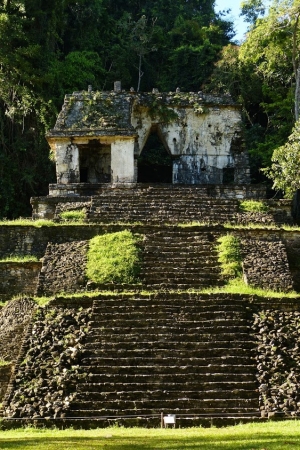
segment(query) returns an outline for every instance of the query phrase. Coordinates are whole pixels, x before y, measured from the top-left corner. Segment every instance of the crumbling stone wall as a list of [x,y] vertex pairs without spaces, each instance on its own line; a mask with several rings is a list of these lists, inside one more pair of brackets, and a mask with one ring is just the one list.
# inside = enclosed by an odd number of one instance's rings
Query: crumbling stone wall
[[255,224],[274,225],[275,223],[274,217],[273,215],[269,213],[255,212],[239,212],[241,213],[237,213],[235,217],[233,222],[238,224],[247,225],[251,223],[251,224]]
[[241,212],[237,213],[234,219],[234,223],[246,225],[252,223],[263,225],[270,225],[293,224],[292,210],[291,206],[291,201],[286,199],[274,200],[273,199],[269,200],[264,199],[263,203],[267,206],[268,210],[267,212]]
[[25,417],[30,418],[50,418],[65,417],[71,402],[76,398],[76,387],[78,380],[88,376],[79,366],[82,356],[82,343],[89,330],[89,322],[91,314],[91,308],[69,309],[49,306],[37,310],[30,337],[27,343],[27,348],[23,356],[23,363],[18,366],[15,376],[14,387],[7,396],[4,403],[4,416],[15,418]]
[[31,320],[33,312],[37,304],[30,298],[25,297],[9,301],[0,311],[0,357],[2,360],[15,362],[19,354],[25,329]]
[[7,390],[8,385],[10,380],[12,368],[12,364],[8,364],[10,365],[7,365],[0,367],[0,403],[1,403]]
[[55,216],[53,216],[57,219],[60,219],[60,215],[62,212],[71,211],[82,211],[87,212],[90,207],[90,202],[86,202],[82,201],[80,202],[72,202],[62,203],[58,203],[55,210]]
[[287,250],[288,257],[289,263],[290,268],[294,283],[294,287],[297,292],[300,292],[300,233],[291,233],[285,237],[285,243]]
[[300,393],[299,389],[300,381],[300,311],[287,311],[266,309],[254,315],[253,330],[255,339],[257,342],[257,352],[256,356],[257,364],[257,378],[259,383],[260,401],[260,409],[263,417],[268,416],[279,415],[300,416]]
[[21,350],[24,338],[27,328],[30,323],[36,304],[29,298],[23,298],[9,301],[4,307],[0,309],[0,360],[10,364],[0,367],[0,401],[1,403],[7,390],[11,375]]
[[37,295],[50,295],[62,292],[69,293],[74,293],[84,289],[86,284],[85,267],[86,269],[88,242],[86,241],[75,241],[61,244],[49,243],[43,260],[43,264],[39,278],[37,290]]
[[241,241],[243,260],[243,274],[245,282],[250,285],[256,287],[287,292],[293,289],[293,282],[290,271],[288,262],[286,249],[281,240],[244,239]]
[[[135,162],[142,151],[150,132],[156,130],[169,154],[174,155],[173,176],[173,183],[203,184],[223,183],[223,169],[231,169],[235,171],[234,180],[237,184],[250,184],[250,172],[248,158],[241,136],[241,114],[240,105],[235,104],[229,96],[219,97],[197,93],[184,93],[176,92],[160,93],[155,91],[151,93],[117,92],[76,92],[65,97],[65,101],[54,128],[47,133],[47,138],[55,155],[57,179],[57,184],[70,184],[84,181],[99,182],[106,180],[94,176],[96,161],[91,166],[86,164],[86,153],[81,153],[80,149],[82,145],[91,150],[91,154],[96,155],[92,148],[109,146],[110,148],[105,170],[111,170],[111,176],[106,179],[117,185],[136,183],[137,177]],[[85,180],[83,180],[83,169],[87,170]]]
[[39,262],[6,262],[8,263],[2,262],[4,263],[0,263],[0,299],[5,300],[9,299],[18,294],[34,295],[37,287],[38,278],[41,268],[42,264]]
[[8,257],[15,254],[20,255],[32,255],[41,258],[44,256],[47,246],[49,242],[58,243],[70,242],[73,241],[88,240],[95,236],[105,232],[108,230],[118,231],[122,227],[107,226],[105,229],[103,226],[95,225],[83,226],[77,225],[67,226],[58,226],[60,227],[50,226],[37,227],[31,226],[4,226],[0,227],[0,258]]

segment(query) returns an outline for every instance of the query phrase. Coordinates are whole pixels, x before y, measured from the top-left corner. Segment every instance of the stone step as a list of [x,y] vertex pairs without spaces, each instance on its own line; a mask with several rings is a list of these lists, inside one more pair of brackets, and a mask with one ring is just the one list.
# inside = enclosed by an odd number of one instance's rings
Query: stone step
[[106,198],[99,202],[93,202],[89,209],[88,213],[93,214],[104,211],[109,211],[113,209],[119,211],[121,207],[126,207],[127,209],[126,213],[133,211],[140,211],[144,213],[155,211],[160,214],[174,212],[180,213],[195,212],[200,212],[208,214],[217,214],[218,212],[225,215],[234,214],[240,212],[236,206],[231,204],[222,204],[209,201],[203,202],[188,200],[187,201],[169,197],[161,198],[156,198],[150,198],[139,199],[137,198],[112,198],[108,199]]
[[213,267],[191,267],[189,268],[179,264],[174,263],[172,267],[165,265],[163,261],[158,260],[156,264],[148,265],[150,264],[146,261],[143,262],[138,276],[144,275],[145,276],[159,276],[161,279],[164,275],[167,279],[167,277],[181,276],[190,277],[197,277],[206,279],[210,277],[215,278],[220,277],[221,273],[220,267],[216,266],[212,268]]
[[115,329],[113,334],[102,332],[96,333],[87,338],[85,346],[86,350],[98,349],[99,347],[103,350],[111,347],[120,349],[123,348],[127,345],[127,350],[142,348],[147,349],[152,347],[156,350],[168,347],[169,351],[176,349],[182,350],[188,347],[192,350],[210,351],[212,346],[215,350],[219,348],[224,350],[225,346],[228,351],[236,350],[237,345],[246,348],[252,348],[255,344],[248,339],[248,335],[237,337],[222,339],[218,335],[214,336],[206,335],[202,341],[202,336],[195,336],[190,339],[184,335],[184,333],[174,336],[162,335],[156,336],[155,333],[148,336],[146,332],[141,336],[137,334],[131,334],[129,330],[128,336],[120,335]]
[[160,293],[160,302],[157,302],[157,299],[153,298],[153,304],[151,299],[146,299],[134,298],[133,296],[138,294],[133,294],[129,299],[121,295],[116,302],[113,295],[102,300],[94,300],[93,305],[93,310],[95,314],[109,314],[116,315],[124,313],[130,313],[139,315],[139,313],[146,314],[150,313],[155,314],[155,311],[162,312],[166,311],[171,314],[184,314],[188,316],[191,315],[200,319],[209,315],[214,316],[214,313],[223,317],[236,317],[239,319],[242,313],[244,318],[248,310],[243,304],[235,304],[229,305],[213,302],[210,304],[197,299],[191,301],[189,298],[182,300],[178,298],[164,298],[164,293]]
[[179,311],[183,310],[190,311],[190,308],[199,307],[206,309],[218,307],[219,309],[222,308],[226,311],[229,310],[237,310],[244,311],[248,306],[244,297],[230,296],[229,294],[226,299],[221,293],[219,298],[218,296],[212,297],[206,294],[188,294],[167,293],[162,293],[158,296],[149,294],[144,296],[140,294],[137,296],[121,296],[116,298],[112,297],[102,296],[101,299],[95,299],[93,303],[95,309],[100,307],[104,310],[108,307],[131,307],[135,308],[141,306],[152,307],[159,306],[164,308],[169,307],[176,307]]
[[202,317],[197,314],[197,320],[191,320],[183,314],[177,313],[170,311],[161,311],[147,313],[147,318],[143,314],[143,310],[138,313],[132,314],[122,311],[119,315],[109,314],[93,314],[92,319],[89,323],[96,329],[101,329],[108,325],[107,320],[112,321],[108,328],[109,329],[111,325],[120,327],[121,332],[123,327],[127,328],[134,325],[134,329],[130,330],[137,332],[144,329],[146,325],[149,329],[147,333],[152,331],[156,334],[162,331],[161,328],[168,326],[168,329],[164,329],[164,334],[172,335],[172,333],[178,333],[183,331],[188,332],[192,332],[205,329],[220,331],[224,330],[239,331],[245,331],[250,329],[246,320],[240,316],[234,317],[221,318],[211,313],[205,316],[202,312]]
[[[195,251],[196,252],[200,251],[200,252],[209,254],[212,249],[212,245],[207,243],[199,242],[189,242],[184,238],[180,239],[176,238],[166,240],[164,239],[158,239],[154,237],[150,237],[143,241],[143,246],[145,251],[155,251],[158,249],[163,249],[167,251],[172,251],[173,249],[178,250],[178,249],[185,252]],[[214,250],[214,254],[217,254],[216,250]]]
[[[153,323],[155,320],[155,316],[152,318],[142,318],[137,327],[135,318],[128,317],[121,325],[123,317],[111,319],[109,323],[99,315],[99,318],[95,317],[95,322],[91,322],[93,329],[92,336],[99,335],[100,337],[118,334],[120,339],[126,339],[126,332],[130,333],[134,332],[141,343],[145,341],[149,341],[149,332],[148,328],[153,322],[152,330],[154,330],[153,337],[160,333],[164,339],[171,339],[172,345],[180,345],[181,340],[177,339],[181,336],[174,336],[172,332],[173,330],[183,336],[186,333],[190,333],[193,329],[194,340],[189,340],[190,344],[199,344],[200,337],[202,342],[221,342],[225,341],[232,342],[232,341],[239,342],[249,339],[249,328],[245,325],[230,326],[214,324],[214,326],[207,325],[199,323],[199,321],[195,322],[187,320],[180,322],[173,328],[171,324],[177,319],[171,317],[169,319],[157,317],[157,326]],[[155,338],[152,342],[157,341]],[[168,329],[170,325],[171,330]]]
[[160,290],[164,289],[182,291],[186,291],[192,289],[198,290],[211,287],[221,287],[225,284],[223,278],[218,280],[213,280],[213,282],[209,280],[205,281],[203,280],[200,284],[196,281],[187,283],[172,282],[171,280],[166,282],[154,283],[156,282],[150,283],[144,281],[143,286],[146,290]]
[[154,255],[155,256],[164,254],[168,253],[172,254],[173,252],[176,257],[181,257],[189,258],[189,260],[192,260],[193,256],[198,255],[202,256],[203,258],[207,258],[211,260],[212,257],[217,257],[218,253],[214,248],[203,248],[202,246],[196,245],[187,247],[184,242],[180,243],[174,242],[173,245],[167,245],[163,242],[159,243],[153,242],[151,246],[145,245],[141,245],[144,251],[145,257]]
[[164,257],[167,261],[167,262],[171,262],[170,257],[175,257],[173,262],[178,264],[183,263],[190,263],[194,261],[198,263],[202,262],[203,264],[208,260],[212,266],[213,262],[216,267],[219,265],[217,260],[217,256],[212,254],[212,252],[200,252],[202,251],[194,252],[195,251],[186,252],[184,248],[172,249],[167,251],[162,247],[155,249],[151,252],[147,250],[143,252],[143,261],[148,262],[149,264],[153,262],[154,258],[156,258],[158,262],[163,260]]
[[165,311],[169,314],[182,315],[185,317],[191,316],[199,318],[199,320],[211,317],[213,320],[218,318],[240,319],[241,317],[245,317],[246,309],[238,306],[239,305],[228,305],[228,308],[222,310],[222,305],[214,304],[206,306],[203,302],[199,302],[195,301],[193,305],[186,305],[183,301],[180,305],[176,303],[176,299],[169,303],[166,301],[162,300],[160,304],[148,304],[140,302],[137,302],[133,299],[126,303],[126,299],[122,299],[119,303],[104,303],[101,306],[101,302],[94,303],[94,310],[95,314],[105,314],[110,315],[113,317],[117,314],[132,314],[138,316],[143,313],[156,314],[164,314]]
[[[216,282],[221,281],[221,277],[216,274],[203,273],[201,272],[197,274],[191,274],[187,272],[169,273],[163,273],[161,272],[157,274],[152,275],[149,271],[148,273],[140,277],[142,281],[144,280],[148,284],[169,283],[174,284],[174,283],[178,284],[182,284],[189,285],[189,284],[196,285],[212,285]],[[163,270],[163,266],[161,269]]]
[[[112,409],[105,411],[99,411],[95,410],[90,412],[85,412],[78,410],[69,412],[67,417],[71,417],[67,424],[72,424],[72,418],[74,418],[73,427],[84,427],[88,429],[93,422],[93,428],[112,426],[115,422],[118,426],[123,426],[132,427],[137,426],[147,428],[151,427],[154,428],[160,426],[160,413],[169,414],[169,410],[163,408],[160,410],[151,409],[147,410],[126,410],[120,411],[117,409]],[[182,428],[199,426],[210,427],[211,425],[226,426],[242,423],[252,423],[255,419],[259,422],[259,411],[251,409],[247,410],[237,408],[229,411],[220,409],[219,410],[206,408],[205,410],[196,408],[197,409],[189,409],[181,411],[170,411],[177,414],[176,426]],[[100,421],[101,417],[108,420]],[[77,418],[81,419],[79,424]],[[155,414],[156,418],[151,417]]]
[[[179,319],[181,317],[187,318],[192,317],[196,319],[195,322],[205,320],[209,320],[213,321],[218,319],[239,320],[245,319],[247,314],[247,309],[243,308],[238,305],[228,305],[228,308],[222,310],[222,305],[217,304],[213,304],[206,306],[201,302],[196,301],[191,305],[182,303],[178,304],[175,298],[170,304],[166,301],[162,300],[160,304],[149,304],[142,302],[137,302],[133,299],[127,302],[123,296],[119,303],[100,301],[94,304],[93,310],[95,315],[101,314],[103,317],[112,318],[124,314],[133,317],[138,317],[144,314],[155,317],[155,315],[171,315]],[[114,299],[112,295],[110,299]]]
[[243,311],[237,311],[234,309],[226,311],[220,309],[212,306],[210,309],[202,305],[196,305],[188,314],[184,309],[179,308],[175,305],[167,305],[166,307],[162,304],[160,308],[157,304],[152,307],[147,305],[139,305],[135,308],[134,305],[112,305],[108,313],[106,308],[94,308],[93,320],[101,319],[113,320],[117,317],[126,319],[127,318],[140,320],[140,316],[147,314],[148,319],[166,318],[170,318],[170,315],[177,322],[181,323],[188,319],[192,313],[193,317],[197,317],[197,322],[199,322],[199,326],[206,324],[216,325],[215,324],[221,325],[223,320],[224,325],[236,325],[238,320],[239,325],[246,325],[245,312]]
[[[217,212],[208,214],[207,212],[197,210],[197,211],[188,210],[185,213],[181,211],[176,213],[175,211],[161,212],[158,210],[142,211],[140,207],[138,212],[134,212],[129,210],[125,204],[119,211],[113,207],[108,211],[102,209],[93,213],[89,213],[87,216],[87,223],[133,223],[140,222],[149,225],[182,223],[183,224],[191,224],[191,222],[198,222],[199,224],[211,224],[215,225],[230,222],[235,220],[233,214],[221,214]],[[123,212],[126,208],[127,212]]]
[[[141,264],[146,266],[155,267],[155,262],[165,267],[172,268],[177,266],[183,267],[187,267],[191,269],[197,269],[202,267],[205,271],[205,268],[220,268],[217,258],[210,254],[206,255],[199,253],[185,253],[184,250],[178,250],[178,252],[172,252],[168,253],[160,249],[152,253],[143,252],[142,260]],[[170,259],[171,255],[173,259]]]
[[234,208],[222,208],[218,205],[215,209],[213,205],[208,205],[193,203],[192,202],[184,205],[179,203],[171,203],[168,199],[165,203],[157,201],[155,205],[148,202],[132,202],[124,201],[118,202],[117,200],[114,202],[104,203],[97,205],[93,205],[87,213],[87,218],[93,218],[99,215],[109,215],[115,213],[116,215],[120,214],[126,217],[130,215],[135,216],[144,217],[151,216],[151,214],[156,215],[156,217],[172,217],[176,219],[176,217],[185,217],[189,218],[192,216],[215,217],[224,218],[233,217],[239,212]]
[[242,365],[226,364],[218,365],[208,364],[204,366],[188,365],[183,366],[173,365],[164,365],[163,362],[158,365],[151,364],[145,365],[144,364],[138,365],[110,365],[100,364],[96,366],[80,366],[84,373],[90,373],[94,375],[106,373],[115,374],[127,374],[130,370],[130,372],[134,371],[135,374],[141,374],[145,373],[150,374],[159,374],[163,373],[172,374],[184,374],[192,372],[195,374],[220,373],[228,374],[229,373],[240,374],[238,373],[247,374],[255,374],[255,368],[254,364]]
[[150,239],[155,240],[170,240],[179,239],[185,242],[189,240],[194,241],[201,242],[205,244],[211,244],[215,242],[219,235],[219,230],[216,234],[213,228],[210,228],[207,232],[207,228],[195,226],[194,225],[181,227],[177,225],[173,226],[175,227],[170,226],[166,227],[157,227],[149,229],[146,228],[145,241]]
[[[177,390],[170,391],[162,388],[161,389],[142,391],[143,390],[123,391],[125,390],[117,391],[114,390],[110,391],[105,391],[97,385],[95,385],[95,391],[88,391],[88,397],[90,401],[113,401],[121,399],[123,400],[121,401],[139,399],[155,401],[155,400],[160,402],[165,401],[183,399],[203,400],[208,399],[222,399],[226,400],[235,397],[237,398],[253,400],[257,401],[258,393],[252,389],[249,390],[245,389],[227,390],[219,389],[206,391],[192,390],[183,390],[185,391]],[[82,387],[79,383],[76,396],[77,401],[86,401],[87,395],[86,390],[81,390]],[[96,391],[96,386],[99,387]]]
[[174,411],[180,409],[180,411],[195,408],[199,409],[206,408],[223,409],[225,408],[231,410],[242,407],[248,410],[258,409],[258,394],[256,397],[250,398],[229,398],[199,399],[185,398],[179,395],[177,399],[156,400],[139,398],[128,400],[118,399],[111,401],[104,399],[101,401],[97,401],[93,400],[91,409],[91,402],[76,400],[72,405],[72,410],[91,411],[91,410],[108,411],[112,409],[125,410],[137,410],[139,411],[153,409],[167,408]]
[[191,188],[191,189],[181,185],[180,188],[175,189],[172,187],[152,187],[149,190],[141,189],[134,190],[132,189],[124,191],[120,190],[107,190],[91,197],[91,201],[95,203],[99,201],[103,198],[126,198],[135,200],[145,198],[153,198],[153,201],[160,198],[164,199],[167,197],[174,199],[182,199],[183,202],[189,199],[204,203],[209,202],[222,205],[226,204],[239,205],[239,201],[237,199],[221,198],[212,197],[206,193],[204,189]]
[[171,245],[175,243],[186,244],[190,246],[198,246],[203,248],[203,250],[208,249],[216,243],[216,237],[213,235],[206,235],[203,233],[198,232],[194,230],[190,230],[183,232],[177,231],[178,227],[176,231],[174,228],[171,232],[166,229],[162,232],[155,233],[151,232],[145,232],[143,240],[144,245],[165,244]]
[[108,291],[114,291],[120,293],[127,291],[132,291],[134,292],[142,290],[157,291],[165,290],[167,289],[171,291],[186,291],[191,288],[196,290],[214,286],[214,287],[219,286],[219,287],[223,286],[225,282],[222,278],[218,278],[212,281],[209,279],[204,279],[200,284],[197,280],[186,283],[179,283],[176,281],[171,280],[163,281],[157,283],[145,281],[140,280],[138,283],[132,284],[101,283],[90,283],[87,290]]
[[227,205],[217,205],[210,203],[188,202],[179,202],[176,200],[168,198],[159,200],[159,199],[151,201],[147,200],[143,201],[138,201],[136,198],[131,201],[116,198],[114,201],[104,201],[97,204],[93,203],[87,212],[88,217],[103,213],[121,213],[128,215],[133,213],[146,216],[154,213],[158,216],[168,216],[173,215],[177,216],[199,214],[209,216],[231,216],[235,215],[239,212],[235,206]]
[[244,404],[229,407],[225,405],[220,407],[205,405],[192,405],[186,408],[180,408],[180,403],[178,402],[179,406],[171,411],[169,405],[159,404],[152,407],[139,409],[134,407],[130,409],[128,408],[120,409],[117,405],[113,405],[109,408],[91,409],[73,409],[68,412],[68,417],[88,417],[109,416],[139,416],[163,413],[167,414],[174,413],[180,415],[193,415],[202,414],[204,415],[217,414],[221,415],[225,413],[230,414],[235,414],[243,413],[245,414],[258,413],[259,409],[257,399],[257,407],[254,403],[247,408]]
[[[124,380],[128,383],[138,383],[147,382],[151,384],[154,375],[150,373],[134,373],[134,368],[133,366],[131,373],[121,374],[115,373],[89,374],[88,376],[89,382],[101,384],[107,382],[120,381]],[[228,381],[254,381],[254,373],[202,373],[197,380],[197,384],[200,390],[204,384],[211,381],[220,383],[220,388],[222,387],[222,383]],[[165,385],[167,387],[170,382],[179,382],[183,380],[187,383],[195,380],[195,373],[193,372],[181,374],[179,373],[172,374],[166,373],[155,374],[155,381]]]
[[188,353],[190,357],[204,357],[209,355],[209,357],[222,357],[226,358],[231,357],[235,358],[244,354],[248,355],[249,349],[242,347],[238,347],[238,342],[229,349],[227,348],[207,348],[209,347],[202,348],[200,344],[197,348],[191,348],[187,343],[185,348],[178,349],[173,344],[171,348],[165,342],[155,348],[146,345],[140,346],[123,343],[116,345],[105,343],[99,344],[99,349],[84,350],[84,357],[99,357],[97,358],[106,357],[112,355],[116,358],[125,357],[129,358],[132,357],[143,357],[147,358],[149,357],[162,358],[166,355],[172,355],[176,358],[184,356]]
[[207,223],[218,224],[235,220],[235,212],[231,212],[221,213],[220,211],[210,212],[204,209],[196,208],[194,209],[191,207],[184,211],[180,208],[176,210],[170,208],[166,209],[152,208],[146,207],[143,209],[140,205],[135,205],[135,210],[131,209],[128,205],[124,204],[117,207],[113,205],[109,207],[102,207],[87,214],[87,223],[92,222],[115,223],[124,221],[127,222],[138,222],[150,224],[173,224],[179,222],[189,224],[192,222]]
[[130,195],[126,196],[107,196],[95,199],[93,199],[89,209],[91,213],[104,209],[108,209],[114,207],[118,209],[121,206],[126,206],[133,209],[138,207],[147,209],[164,210],[186,211],[190,208],[191,209],[203,211],[214,214],[218,211],[222,211],[226,214],[234,212],[240,212],[237,202],[227,201],[216,201],[210,198],[206,199],[183,195],[162,195],[158,193],[154,195],[134,196]]
[[[154,378],[152,381],[148,380],[143,380],[143,382],[136,382],[132,383],[127,381],[111,380],[101,383],[101,390],[98,383],[84,382],[78,384],[78,389],[82,392],[93,392],[97,390],[105,392],[120,392],[124,391],[129,392],[133,392],[139,390],[145,392],[150,392],[163,389],[165,390],[166,386]],[[201,383],[201,392],[206,392],[218,390],[247,390],[256,391],[258,387],[257,381],[253,379],[249,381],[227,380],[222,383],[222,388],[220,385],[220,381],[206,381]],[[168,382],[167,386],[167,390],[172,392],[174,391],[178,392],[179,391],[183,392],[188,391],[195,391],[199,390],[199,384],[197,380],[194,379],[187,382],[180,380],[176,382]]]
[[208,269],[214,268],[220,270],[220,266],[216,258],[214,258],[210,255],[203,256],[199,253],[195,254],[188,253],[186,256],[183,249],[179,249],[177,253],[166,253],[162,251],[155,253],[143,253],[141,264],[142,268],[144,266],[154,268],[158,264],[169,270],[178,267],[176,266],[187,268],[191,270],[197,270],[201,268],[205,271]]
[[82,367],[89,367],[93,370],[98,367],[103,365],[110,366],[108,365],[114,366],[117,362],[122,366],[128,365],[132,367],[143,365],[147,365],[151,366],[155,365],[172,366],[179,366],[186,365],[199,367],[201,366],[206,367],[209,365],[221,367],[224,364],[231,366],[242,365],[248,368],[253,360],[253,367],[256,367],[254,359],[252,360],[248,354],[244,355],[229,355],[223,356],[223,355],[214,357],[210,355],[202,357],[194,356],[196,357],[182,357],[178,358],[174,357],[166,356],[160,358],[155,355],[152,357],[135,356],[134,353],[132,357],[124,356],[120,356],[117,360],[111,356],[98,356],[84,357],[82,363]]
[[199,267],[213,269],[213,268],[217,269],[221,268],[216,258],[210,254],[204,257],[198,254],[202,259],[195,258],[189,254],[185,254],[181,248],[181,253],[177,254],[174,254],[174,259],[170,260],[163,257],[164,255],[157,253],[153,255],[148,253],[143,252],[142,265],[145,266],[149,265],[151,268],[155,267],[155,262],[157,263],[164,264],[164,267],[172,269],[172,268],[177,266],[184,267],[192,269],[198,269]]
[[174,260],[168,260],[157,258],[157,260],[153,259],[149,260],[146,256],[143,260],[141,264],[140,274],[146,274],[155,272],[158,273],[162,269],[170,273],[175,273],[179,271],[187,273],[208,273],[220,275],[220,266],[214,261],[210,263],[206,261],[198,262],[189,262],[182,260],[178,261]]
[[198,342],[197,336],[193,336],[190,340],[182,334],[177,337],[176,341],[174,336],[160,336],[156,337],[154,334],[147,339],[147,333],[140,337],[138,334],[127,336],[121,335],[120,337],[117,333],[113,336],[102,334],[104,335],[94,335],[87,340],[85,346],[85,352],[91,352],[92,350],[99,351],[119,351],[123,349],[131,351],[141,349],[146,350],[151,349],[159,351],[168,347],[168,351],[172,353],[175,349],[186,350],[190,350],[202,352],[209,352],[212,346],[216,351],[219,347],[223,347],[227,344],[228,351],[235,351],[238,344],[243,346],[243,348],[251,350],[254,346],[254,342],[238,340],[233,341],[219,339],[212,337],[208,341],[207,337],[203,342]]
[[103,196],[93,200],[90,206],[92,212],[93,211],[114,206],[118,207],[121,205],[127,205],[130,209],[130,207],[134,208],[138,206],[151,209],[160,209],[168,207],[175,209],[186,210],[189,205],[191,208],[204,210],[208,207],[214,206],[219,209],[225,211],[234,211],[238,209],[235,204],[224,202],[224,205],[220,202],[216,202],[211,199],[200,199],[192,196],[163,194],[157,192],[153,195],[133,196],[135,195],[109,196]]
[[[146,415],[159,414],[163,412],[168,415],[170,412],[169,410],[164,408],[157,409],[144,409],[140,410],[134,409],[129,409],[121,410],[117,409],[93,410],[88,411],[84,410],[72,410],[68,412],[68,417],[89,417],[96,418],[101,416],[106,417],[134,416],[138,418]],[[197,408],[171,411],[173,413],[188,415],[190,416],[195,415],[204,415],[209,417],[211,415],[221,415],[223,416],[227,414],[235,415],[242,414],[258,414],[258,408],[256,409],[250,408],[245,410],[244,406],[240,408],[207,408],[203,409]],[[240,422],[239,417],[236,417],[236,421]],[[193,418],[189,417],[190,421]]]

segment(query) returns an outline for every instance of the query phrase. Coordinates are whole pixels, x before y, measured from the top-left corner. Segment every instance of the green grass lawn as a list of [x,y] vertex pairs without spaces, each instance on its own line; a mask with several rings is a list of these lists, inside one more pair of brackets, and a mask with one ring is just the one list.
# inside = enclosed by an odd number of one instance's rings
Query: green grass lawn
[[92,430],[69,430],[21,429],[10,431],[0,431],[0,449],[23,449],[27,450],[36,449],[59,450],[154,450],[162,449],[167,450],[234,450],[273,450],[300,449],[300,421],[288,421],[284,422],[273,422],[257,424],[238,425],[233,427],[219,428],[160,429],[124,428],[111,428]]

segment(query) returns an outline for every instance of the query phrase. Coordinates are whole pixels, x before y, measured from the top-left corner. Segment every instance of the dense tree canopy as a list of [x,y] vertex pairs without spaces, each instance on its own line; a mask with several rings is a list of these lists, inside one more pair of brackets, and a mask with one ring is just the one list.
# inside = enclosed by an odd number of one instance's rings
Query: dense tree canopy
[[[289,188],[287,180],[291,181],[294,175],[293,170],[288,177],[288,171],[292,166],[292,161],[295,161],[295,130],[292,136],[291,140],[287,146],[282,146],[286,141],[294,123],[299,120],[300,110],[300,0],[273,0],[265,17],[260,18],[259,14],[266,9],[266,3],[261,0],[246,0],[244,4],[244,13],[250,17],[254,18],[250,33],[241,48],[239,57],[242,65],[251,68],[257,77],[261,80],[262,94],[260,105],[266,116],[267,122],[264,142],[258,142],[254,151],[256,155],[263,151],[270,155],[274,151],[272,158],[272,170],[268,171],[269,176],[274,177],[274,188],[281,189],[287,194],[291,194],[297,186],[292,182]],[[283,152],[291,151],[291,157],[283,158]],[[279,182],[280,175],[285,179]],[[282,161],[282,168],[278,168]]]
[[[242,5],[242,12],[250,25],[246,40],[240,47],[232,45],[224,47],[208,86],[211,90],[219,92],[228,92],[243,105],[246,140],[251,162],[253,181],[266,181],[260,168],[270,166],[273,153],[278,147],[283,146],[291,132],[294,124],[299,118],[300,72],[300,0],[274,0],[270,2],[262,0],[243,0]],[[278,188],[278,183],[273,186]]]
[[298,189],[300,189],[300,173],[299,169],[300,165],[300,122],[297,121],[292,133],[289,137],[287,142],[282,146],[276,149],[275,150],[272,156],[272,162],[271,167],[265,169],[267,176],[273,180],[273,188],[282,190],[289,196],[293,194]]

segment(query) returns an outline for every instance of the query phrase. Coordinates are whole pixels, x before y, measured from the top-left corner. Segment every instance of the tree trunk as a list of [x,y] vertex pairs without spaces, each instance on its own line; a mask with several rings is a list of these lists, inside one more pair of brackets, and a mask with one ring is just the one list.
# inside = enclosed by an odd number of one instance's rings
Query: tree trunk
[[143,73],[141,69],[142,63],[142,56],[143,55],[139,54],[139,64],[138,68],[139,76],[138,81],[137,92],[139,92],[140,86],[141,78],[143,75]]
[[298,67],[296,73],[296,77],[295,96],[295,121],[298,121],[299,119],[300,98],[300,67]]
[[299,55],[299,51],[297,43],[297,39],[298,35],[299,27],[300,12],[298,10],[295,15],[296,19],[295,18],[295,23],[293,29],[293,38],[292,43],[293,41],[292,54],[292,60],[294,72],[295,80],[295,100],[294,98],[295,104],[295,121],[298,121],[299,117],[300,87],[300,76]]

